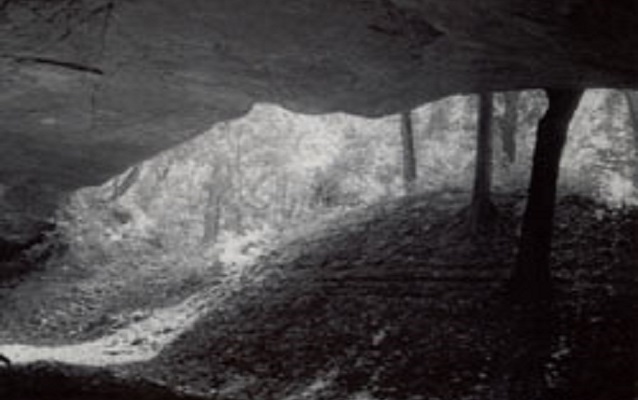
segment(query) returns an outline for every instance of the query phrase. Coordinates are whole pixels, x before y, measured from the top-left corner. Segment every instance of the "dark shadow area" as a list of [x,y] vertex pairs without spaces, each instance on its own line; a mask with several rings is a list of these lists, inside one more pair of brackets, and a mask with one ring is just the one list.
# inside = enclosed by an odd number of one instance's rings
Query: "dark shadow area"
[[[261,285],[239,293],[220,313],[212,313],[161,355],[157,363],[138,369],[172,385],[186,385],[204,391],[214,387],[220,398],[250,397],[268,399],[299,396],[309,390],[315,398],[341,399],[361,392],[378,399],[432,398],[449,399],[632,399],[634,391],[638,312],[631,247],[620,248],[625,229],[638,221],[635,209],[616,214],[604,210],[604,219],[593,216],[604,207],[579,197],[564,198],[558,205],[555,267],[556,293],[553,304],[537,308],[523,307],[510,303],[504,289],[516,241],[514,217],[515,198],[495,196],[495,202],[501,211],[499,224],[511,229],[480,243],[449,231],[450,223],[468,198],[444,194],[434,198],[403,201],[393,207],[377,208],[372,216],[341,223],[320,235],[291,244],[283,254],[269,258],[262,267],[274,272]],[[619,241],[613,259],[606,259],[608,241]],[[559,229],[569,219],[570,232]]]
[[[422,399],[555,400],[563,399],[624,400],[635,398],[638,313],[635,242],[638,212],[635,208],[611,208],[579,196],[565,196],[558,202],[552,268],[555,291],[552,303],[525,307],[511,303],[505,288],[514,261],[520,195],[493,195],[493,201],[499,212],[495,231],[483,237],[470,237],[459,219],[470,198],[467,193],[440,192],[378,205],[336,220],[321,230],[296,239],[265,257],[245,274],[260,278],[257,284],[245,286],[197,324],[151,362],[103,369],[43,363],[3,368],[0,372],[0,398],[10,400],[83,400],[212,398],[223,399],[342,399],[357,396],[374,399]],[[185,392],[166,388],[189,388]],[[204,397],[189,397],[192,391]]]
[[140,379],[128,380],[105,370],[96,368],[76,367],[61,364],[41,362],[27,366],[13,367],[9,369],[0,369],[0,398],[7,400],[124,400],[132,399],[145,400],[197,400],[205,397],[177,392],[161,385]]
[[38,233],[28,239],[19,241],[0,238],[0,286],[12,286],[27,275],[43,265],[57,251],[61,250],[59,243],[55,243],[52,239],[55,229],[55,224],[41,224],[37,230]]

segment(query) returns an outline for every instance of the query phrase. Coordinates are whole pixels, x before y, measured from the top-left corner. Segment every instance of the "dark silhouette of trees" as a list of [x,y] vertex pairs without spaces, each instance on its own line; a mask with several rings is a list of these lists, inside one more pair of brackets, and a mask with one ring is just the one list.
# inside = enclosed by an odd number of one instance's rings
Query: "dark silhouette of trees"
[[405,112],[401,113],[401,132],[403,156],[403,177],[406,195],[410,195],[414,194],[416,190],[417,168],[417,163],[414,142],[414,136],[412,118],[412,114],[410,110]]
[[570,122],[583,94],[583,89],[546,89],[549,105],[537,128],[537,139],[534,152],[533,163],[527,206],[524,214],[522,230],[516,264],[511,281],[514,297],[524,301],[536,301],[549,299],[551,294],[550,273],[549,266],[556,193],[560,161]]

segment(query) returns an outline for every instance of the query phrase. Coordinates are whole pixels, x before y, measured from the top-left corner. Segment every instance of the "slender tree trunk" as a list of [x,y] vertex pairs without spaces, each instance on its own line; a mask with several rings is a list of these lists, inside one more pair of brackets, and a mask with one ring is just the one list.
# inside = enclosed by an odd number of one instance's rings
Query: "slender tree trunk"
[[629,115],[630,122],[634,135],[634,140],[638,148],[638,93],[631,91],[624,91],[624,95],[627,103]]
[[288,190],[288,177],[286,173],[277,176],[277,182],[279,198],[278,200],[279,218],[280,224],[283,226],[291,217],[291,211],[289,207]]
[[401,131],[403,154],[403,175],[406,195],[411,195],[415,193],[416,189],[417,167],[416,156],[414,144],[413,126],[412,122],[411,111],[401,113]]
[[510,163],[514,163],[516,160],[517,146],[516,139],[518,115],[519,92],[506,92],[504,95],[504,113],[501,122],[501,134],[503,146],[503,150],[507,157]]
[[217,242],[221,228],[222,206],[223,195],[226,190],[226,184],[221,180],[226,178],[220,173],[219,169],[215,168],[211,174],[208,183],[206,205],[204,212],[204,222],[202,240],[201,238],[202,244],[214,244]]
[[479,98],[478,127],[474,185],[473,190],[473,195],[471,207],[471,226],[472,232],[476,234],[487,229],[491,222],[493,211],[493,206],[491,202],[492,170],[492,125],[493,97],[492,93],[480,93]]
[[124,195],[132,186],[138,182],[141,174],[142,163],[132,167],[131,167],[125,175],[118,178],[113,186],[113,190],[111,196],[111,200],[114,201],[118,199]]
[[549,105],[547,111],[537,126],[537,139],[534,154],[528,201],[524,216],[517,260],[512,279],[513,294],[519,301],[540,301],[549,300],[551,292],[549,263],[550,265],[551,239],[560,161],[570,122],[584,90],[546,89]]
[[218,240],[221,228],[222,200],[220,193],[210,193],[210,195],[204,220],[204,231],[202,239],[202,244],[215,244]]
[[236,184],[234,185],[235,195],[235,202],[234,206],[235,214],[235,231],[240,234],[244,234],[244,198],[243,194],[244,188],[243,163],[243,148],[242,143],[243,135],[241,131],[234,134],[235,138],[235,149],[234,172],[233,172]]

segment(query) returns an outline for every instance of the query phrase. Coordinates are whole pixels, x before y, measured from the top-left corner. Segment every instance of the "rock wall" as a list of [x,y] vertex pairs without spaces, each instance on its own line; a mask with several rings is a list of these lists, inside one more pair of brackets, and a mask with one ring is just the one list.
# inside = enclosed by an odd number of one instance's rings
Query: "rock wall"
[[133,164],[206,130],[213,123],[242,115],[256,102],[275,102],[300,112],[318,113],[339,110],[357,114],[379,115],[397,112],[452,93],[552,86],[617,87],[638,87],[638,30],[633,28],[638,16],[638,3],[632,0],[427,0],[115,0],[5,0],[0,2],[0,163],[0,182],[10,186],[28,185],[45,186],[61,192],[100,183]]

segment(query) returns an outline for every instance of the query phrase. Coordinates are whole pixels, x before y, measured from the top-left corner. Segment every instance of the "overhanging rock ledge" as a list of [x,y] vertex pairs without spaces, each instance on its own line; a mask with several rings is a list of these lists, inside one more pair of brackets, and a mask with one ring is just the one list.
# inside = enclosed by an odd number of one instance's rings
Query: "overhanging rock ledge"
[[371,116],[394,113],[449,94],[538,87],[638,87],[638,2],[631,0],[332,0],[64,0],[7,0],[0,2],[0,148],[4,159],[0,167],[0,182],[8,189],[23,186],[46,188],[47,198],[84,186],[98,184],[138,162],[208,129],[215,122],[240,116],[255,102],[275,102],[301,112],[319,113],[341,111]]

